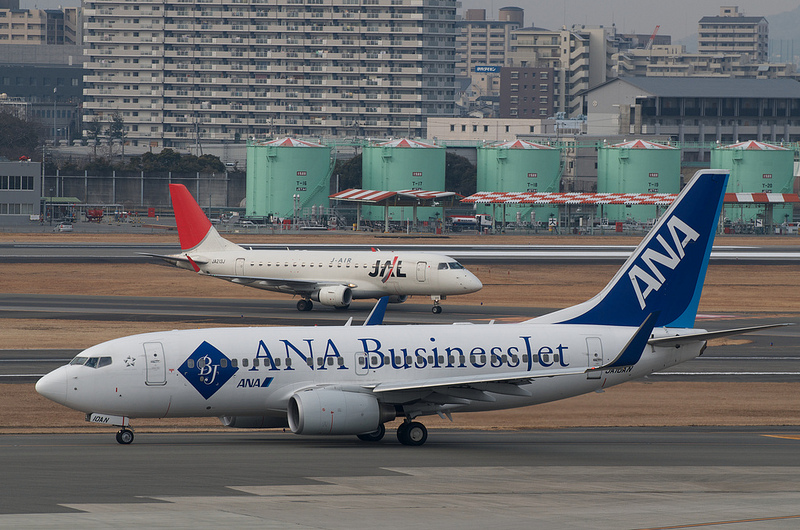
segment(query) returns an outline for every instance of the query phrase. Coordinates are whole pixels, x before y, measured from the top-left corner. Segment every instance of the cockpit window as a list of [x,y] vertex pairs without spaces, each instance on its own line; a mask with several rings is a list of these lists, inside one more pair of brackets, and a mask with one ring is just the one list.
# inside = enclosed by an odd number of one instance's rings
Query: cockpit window
[[446,263],[439,263],[437,269],[440,270],[444,270],[448,269],[448,264]]
[[92,368],[101,368],[112,364],[112,359],[110,356],[98,357],[88,357],[76,356],[70,363],[70,365],[81,365],[86,366]]
[[454,262],[456,261],[452,262],[449,262],[449,265],[450,269],[464,269],[463,265],[462,265],[458,262]]

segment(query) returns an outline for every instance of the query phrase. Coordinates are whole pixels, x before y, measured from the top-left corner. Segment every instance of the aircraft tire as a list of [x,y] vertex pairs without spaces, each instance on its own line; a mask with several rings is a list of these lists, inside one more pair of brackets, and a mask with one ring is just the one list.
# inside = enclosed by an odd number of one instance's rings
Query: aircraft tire
[[438,314],[442,313],[442,308],[440,305],[436,305],[432,307],[432,313],[434,314]]
[[377,442],[381,440],[384,436],[386,431],[384,424],[381,424],[377,430],[373,432],[356,435],[360,440],[368,442]]
[[397,432],[397,437],[401,444],[411,446],[421,446],[427,441],[427,430],[425,426],[418,422],[411,422],[409,423],[404,423],[399,426]]
[[313,307],[313,302],[310,300],[304,299],[302,299],[298,301],[296,306],[298,311],[310,311]]
[[123,445],[127,445],[133,443],[134,435],[132,431],[128,429],[121,429],[116,435],[116,439],[118,443]]

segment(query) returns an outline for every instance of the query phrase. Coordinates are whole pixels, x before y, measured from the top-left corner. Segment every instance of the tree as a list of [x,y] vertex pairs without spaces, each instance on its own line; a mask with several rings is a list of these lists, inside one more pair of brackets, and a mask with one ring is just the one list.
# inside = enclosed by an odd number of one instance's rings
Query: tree
[[30,158],[37,157],[37,151],[40,151],[42,128],[37,124],[23,120],[11,113],[6,111],[0,111],[0,156],[4,156],[11,160],[17,160],[24,156]]
[[465,196],[471,195],[476,192],[477,182],[477,168],[465,157],[451,153],[446,153],[445,186],[447,191],[453,191]]
[[93,151],[93,155],[96,156],[96,148],[98,139],[102,131],[102,126],[100,122],[99,116],[93,116],[91,120],[86,122],[85,128],[86,134],[88,140],[94,140]]
[[337,160],[334,169],[333,174],[335,180],[335,175],[339,174],[339,191],[351,188],[360,188],[362,185],[362,155],[360,154],[348,160]]
[[119,112],[114,112],[111,117],[111,122],[106,130],[106,134],[112,141],[118,138],[121,142],[121,154],[123,161],[124,159],[125,129],[124,121]]

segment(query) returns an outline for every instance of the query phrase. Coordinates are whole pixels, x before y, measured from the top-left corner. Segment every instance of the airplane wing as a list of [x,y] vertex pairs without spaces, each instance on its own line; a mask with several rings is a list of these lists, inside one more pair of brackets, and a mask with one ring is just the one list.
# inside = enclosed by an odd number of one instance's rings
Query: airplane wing
[[344,285],[351,288],[357,287],[353,284],[346,284],[339,281],[304,280],[298,279],[260,277],[233,275],[210,274],[205,275],[226,280],[239,284],[257,287],[279,289],[285,292],[290,291],[300,294],[313,292],[324,286]]

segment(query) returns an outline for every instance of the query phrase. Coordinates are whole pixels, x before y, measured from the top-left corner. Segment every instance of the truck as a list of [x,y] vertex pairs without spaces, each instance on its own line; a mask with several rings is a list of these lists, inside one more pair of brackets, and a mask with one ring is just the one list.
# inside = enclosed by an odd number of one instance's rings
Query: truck
[[452,231],[456,232],[464,230],[475,230],[482,231],[485,229],[491,229],[493,226],[493,220],[491,215],[485,214],[477,214],[473,216],[456,216],[458,215],[449,216],[450,224]]

